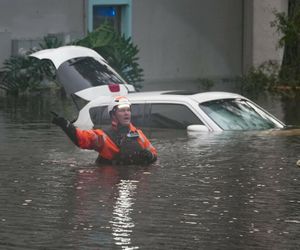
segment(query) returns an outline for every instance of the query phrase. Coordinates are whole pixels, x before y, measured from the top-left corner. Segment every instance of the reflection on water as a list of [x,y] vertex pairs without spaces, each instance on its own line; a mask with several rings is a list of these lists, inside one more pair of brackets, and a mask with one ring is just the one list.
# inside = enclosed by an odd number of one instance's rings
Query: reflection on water
[[[124,167],[104,166],[100,167],[95,165],[96,153],[76,148],[59,129],[50,123],[49,110],[67,106],[66,110],[61,112],[71,116],[68,105],[63,103],[59,104],[49,100],[39,101],[34,105],[28,101],[22,108],[0,103],[0,249],[174,249],[298,249],[300,244],[299,237],[300,222],[299,209],[300,202],[299,179],[300,168],[295,164],[300,158],[300,130],[284,131],[203,133],[187,135],[185,131],[146,131],[150,136],[159,153],[159,163],[146,167]],[[35,114],[29,112],[31,108],[35,110]]]
[[131,244],[131,234],[133,229],[135,225],[131,217],[131,212],[133,209],[132,207],[134,203],[134,193],[137,187],[136,184],[139,181],[129,180],[121,180],[119,184],[117,184],[118,192],[113,210],[113,214],[114,216],[112,222],[111,220],[113,234],[116,245],[122,246],[122,249],[138,249],[138,247],[134,247],[130,246]]

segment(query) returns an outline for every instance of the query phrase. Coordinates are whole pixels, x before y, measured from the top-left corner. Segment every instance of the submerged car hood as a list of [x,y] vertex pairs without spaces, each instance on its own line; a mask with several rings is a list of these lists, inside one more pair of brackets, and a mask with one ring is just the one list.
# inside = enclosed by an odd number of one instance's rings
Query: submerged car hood
[[[79,46],[64,46],[59,48],[42,50],[29,55],[41,59],[47,59],[52,61],[57,71],[57,78],[59,82],[64,88],[68,95],[76,94],[80,92],[82,96],[84,90],[97,86],[113,84],[123,84],[129,92],[134,92],[135,90],[133,86],[126,83],[124,79],[112,68],[108,64],[104,58],[95,51],[91,49]],[[95,94],[91,95],[85,95],[89,101],[94,98]],[[92,93],[92,91],[88,91],[88,93]],[[98,96],[102,94],[99,92]]]

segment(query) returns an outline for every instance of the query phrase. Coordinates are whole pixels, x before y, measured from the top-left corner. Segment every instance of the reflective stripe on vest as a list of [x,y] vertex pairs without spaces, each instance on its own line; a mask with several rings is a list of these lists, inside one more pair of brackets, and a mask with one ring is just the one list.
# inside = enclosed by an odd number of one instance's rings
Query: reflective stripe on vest
[[139,135],[138,141],[142,148],[145,149],[146,149],[153,153],[153,150],[155,150],[151,144],[150,142],[148,146],[146,146],[146,140],[144,136],[144,135],[141,134],[139,130],[137,130],[137,131]]

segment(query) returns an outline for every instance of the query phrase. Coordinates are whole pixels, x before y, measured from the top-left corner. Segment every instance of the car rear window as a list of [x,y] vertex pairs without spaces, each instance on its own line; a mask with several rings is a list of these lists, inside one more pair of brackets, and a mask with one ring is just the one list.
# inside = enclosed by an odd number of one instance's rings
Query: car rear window
[[101,63],[93,58],[89,57],[81,57],[77,58],[71,59],[65,62],[58,68],[57,72],[57,76],[59,81],[63,86],[67,94],[71,94],[90,87],[99,86],[108,84],[113,83],[124,84],[125,82],[114,72],[106,65]]

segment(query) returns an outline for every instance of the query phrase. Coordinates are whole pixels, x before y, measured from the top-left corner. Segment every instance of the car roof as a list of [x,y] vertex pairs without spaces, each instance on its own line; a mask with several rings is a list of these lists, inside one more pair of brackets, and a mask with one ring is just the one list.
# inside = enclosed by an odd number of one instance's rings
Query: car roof
[[174,90],[167,90],[165,91],[158,91],[140,92],[132,93],[128,94],[128,98],[132,101],[137,101],[141,100],[146,101],[146,100],[151,101],[161,101],[192,100],[198,103],[201,103],[209,101],[224,99],[248,99],[238,94],[227,92],[220,92],[215,91],[198,93]]
[[[234,93],[224,92],[206,92],[193,94],[193,92],[180,91],[176,90],[168,90],[164,91],[155,91],[139,92],[129,93],[126,95],[132,104],[137,103],[145,103],[149,102],[158,103],[182,103],[189,104],[194,103],[198,104],[216,100],[233,99],[241,99],[248,100],[248,99],[240,95]],[[111,101],[113,96],[99,96],[98,98],[91,100],[88,106],[91,107],[100,106],[104,106],[108,105]]]

